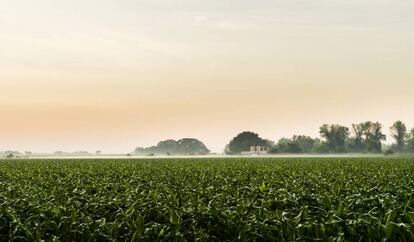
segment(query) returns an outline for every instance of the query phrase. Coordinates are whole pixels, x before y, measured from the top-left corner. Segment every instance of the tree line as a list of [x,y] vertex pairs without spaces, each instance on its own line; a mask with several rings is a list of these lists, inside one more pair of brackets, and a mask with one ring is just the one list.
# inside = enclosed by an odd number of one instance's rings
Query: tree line
[[304,135],[295,135],[291,138],[282,138],[276,142],[264,139],[255,133],[246,131],[239,134],[231,140],[225,149],[225,154],[239,154],[243,151],[248,151],[251,146],[262,146],[267,147],[270,153],[363,153],[377,153],[386,152],[387,154],[396,152],[401,153],[414,153],[414,128],[409,131],[406,126],[402,121],[396,121],[390,128],[391,134],[394,142],[391,146],[387,147],[383,143],[388,138],[383,132],[383,126],[380,122],[367,121],[362,123],[354,124],[350,127],[337,124],[323,124],[319,129],[320,138],[314,138]]
[[148,148],[139,147],[135,149],[134,154],[143,155],[154,155],[158,154],[167,155],[204,155],[210,152],[206,146],[200,141],[196,139],[190,138],[184,138],[179,140],[167,139],[169,140],[160,141],[156,146],[146,147]]

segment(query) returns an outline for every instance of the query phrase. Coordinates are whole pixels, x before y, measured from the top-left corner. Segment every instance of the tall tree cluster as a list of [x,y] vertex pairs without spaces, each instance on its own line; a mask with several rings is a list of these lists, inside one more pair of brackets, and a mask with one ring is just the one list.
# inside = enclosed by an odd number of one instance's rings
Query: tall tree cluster
[[[383,131],[383,126],[380,122],[367,121],[360,123],[352,124],[351,128],[338,124],[323,124],[319,129],[321,139],[317,138],[313,138],[305,135],[295,135],[291,138],[283,138],[276,142],[273,142],[260,138],[258,134],[251,132],[243,132],[236,136],[226,147],[226,153],[231,154],[239,154],[243,151],[248,151],[251,146],[265,146],[269,148],[271,153],[379,153],[383,152],[383,143],[387,138]],[[395,142],[390,147],[388,151],[395,152],[414,152],[414,128],[408,132],[405,124],[401,121],[397,121],[390,128],[392,138]]]
[[146,155],[151,154],[163,154],[178,155],[201,154],[207,154],[210,152],[206,146],[200,141],[196,139],[190,138],[184,138],[177,141],[172,139],[161,141],[155,146],[145,148],[139,147],[135,149],[134,154]]
[[337,124],[335,125],[331,125],[325,124],[320,127],[320,131],[319,132],[322,138],[324,138],[329,151],[336,153],[339,153],[346,152],[346,142],[349,136],[349,128]]
[[357,124],[352,124],[351,130],[347,127],[338,124],[334,125],[329,125],[325,124],[320,127],[320,134],[326,144],[327,149],[329,153],[342,153],[346,152],[361,153],[378,153],[382,152],[382,141],[386,141],[386,135],[382,131],[382,125],[378,122],[367,121]]
[[230,141],[230,143],[226,146],[225,151],[226,154],[239,154],[244,151],[249,151],[251,146],[262,146],[269,147],[269,149],[272,145],[270,141],[260,138],[258,134],[251,132],[246,131],[239,134]]
[[408,152],[413,152],[414,154],[414,127],[410,132],[408,136],[409,137],[406,145],[406,148]]
[[401,121],[396,121],[390,129],[391,129],[392,135],[396,142],[393,148],[397,151],[403,151],[405,147],[406,143],[407,133],[407,129],[405,124]]
[[380,153],[382,150],[382,141],[386,141],[386,135],[382,131],[382,125],[378,122],[374,122],[368,121],[361,123],[352,125],[352,129],[353,137],[350,137],[349,142],[349,151],[354,152]]
[[392,136],[395,141],[395,143],[391,146],[391,150],[395,152],[399,152],[414,153],[414,128],[412,129],[408,132],[406,125],[401,121],[396,121],[390,128],[392,135]]

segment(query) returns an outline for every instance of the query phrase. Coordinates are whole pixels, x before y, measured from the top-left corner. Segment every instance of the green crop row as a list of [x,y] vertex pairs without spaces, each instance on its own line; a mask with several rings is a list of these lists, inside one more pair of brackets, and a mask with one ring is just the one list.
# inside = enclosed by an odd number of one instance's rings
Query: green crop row
[[0,161],[0,241],[32,241],[36,240],[57,241],[233,241],[294,241],[298,240],[351,241],[371,240],[414,241],[414,158],[222,158],[215,159],[91,160],[16,160]]

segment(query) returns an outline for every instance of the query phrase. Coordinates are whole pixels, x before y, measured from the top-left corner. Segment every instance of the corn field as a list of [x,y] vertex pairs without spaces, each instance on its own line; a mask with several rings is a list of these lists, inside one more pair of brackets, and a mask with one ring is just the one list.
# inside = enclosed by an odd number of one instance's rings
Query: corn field
[[309,241],[313,240],[334,241],[414,241],[414,158],[218,158],[123,160],[0,160],[0,241],[191,241]]

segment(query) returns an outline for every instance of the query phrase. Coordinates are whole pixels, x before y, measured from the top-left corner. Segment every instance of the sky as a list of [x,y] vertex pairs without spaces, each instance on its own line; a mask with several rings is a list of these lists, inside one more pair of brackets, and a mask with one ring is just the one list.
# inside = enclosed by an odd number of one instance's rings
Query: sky
[[324,123],[337,123],[348,125],[368,120],[378,121],[384,124],[384,132],[389,135],[389,126],[396,120],[403,120],[409,128],[414,127],[414,0],[267,0],[77,0],[67,1],[45,0],[0,0],[0,150],[13,150],[42,152],[86,150],[92,152],[99,150],[108,153],[125,153],[133,151],[137,146],[151,146],[164,139],[191,137],[201,139],[212,151],[221,152],[229,140],[245,129],[256,132],[262,137],[273,140],[298,134],[318,136],[318,127]]

